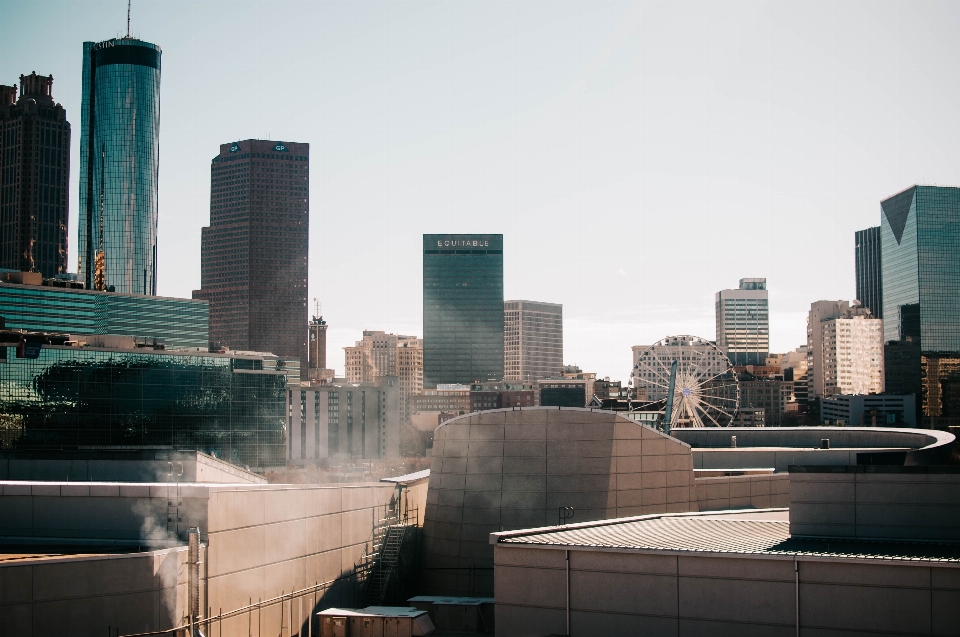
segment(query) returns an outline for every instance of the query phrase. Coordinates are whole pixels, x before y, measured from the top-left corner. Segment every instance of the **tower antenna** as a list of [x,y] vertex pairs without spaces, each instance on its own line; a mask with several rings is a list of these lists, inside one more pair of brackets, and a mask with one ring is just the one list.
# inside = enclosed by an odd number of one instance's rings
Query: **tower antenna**
[[127,33],[125,37],[130,38],[130,21],[131,1],[133,0],[128,0],[127,24]]

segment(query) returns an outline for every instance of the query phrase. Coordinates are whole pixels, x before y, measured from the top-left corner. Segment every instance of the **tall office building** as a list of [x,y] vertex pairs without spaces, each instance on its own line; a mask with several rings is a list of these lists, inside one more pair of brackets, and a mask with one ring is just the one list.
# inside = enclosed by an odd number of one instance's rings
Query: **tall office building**
[[345,354],[345,381],[350,382],[377,382],[381,377],[389,375],[397,375],[397,349],[401,343],[412,342],[418,342],[417,337],[413,336],[390,334],[383,331],[363,330],[363,340],[355,342],[355,346],[344,348]]
[[424,234],[423,242],[424,387],[434,388],[439,384],[455,383],[470,384],[475,381],[502,380],[504,372],[503,234],[466,235],[446,234]]
[[896,358],[889,367],[901,377],[888,379],[889,386],[901,388],[920,387],[919,409],[924,417],[960,417],[960,187],[913,186],[881,202],[881,223],[884,338],[888,345],[888,357]]
[[561,304],[519,300],[512,300],[504,302],[504,380],[533,381],[550,378],[559,378],[563,371],[563,325]]
[[883,305],[881,267],[881,235],[879,226],[855,232],[856,295],[862,307],[869,309],[872,315],[877,318],[883,318]]
[[83,43],[80,168],[79,243],[79,274],[88,289],[154,295],[157,288],[158,185],[161,48],[133,37]]
[[203,228],[201,238],[201,289],[194,291],[194,297],[210,300],[210,338],[233,349],[266,352],[301,360],[301,369],[307,369],[307,299],[309,220],[309,144],[258,140],[247,140],[222,145],[211,166],[210,226]]
[[52,98],[53,76],[20,75],[20,99],[16,100],[16,86],[0,86],[0,267],[41,273],[45,279],[67,272],[67,247],[69,164],[71,131],[64,108]]
[[409,420],[409,397],[422,392],[423,386],[423,359],[422,340],[414,336],[389,334],[382,331],[363,330],[363,339],[351,347],[345,347],[345,380],[349,383],[377,383],[387,376],[396,376],[398,381],[401,416],[402,423]]
[[749,365],[764,365],[769,351],[769,318],[768,295],[765,278],[745,278],[740,280],[739,288],[735,290],[722,290],[715,295],[717,347],[727,354],[732,364],[736,366]]

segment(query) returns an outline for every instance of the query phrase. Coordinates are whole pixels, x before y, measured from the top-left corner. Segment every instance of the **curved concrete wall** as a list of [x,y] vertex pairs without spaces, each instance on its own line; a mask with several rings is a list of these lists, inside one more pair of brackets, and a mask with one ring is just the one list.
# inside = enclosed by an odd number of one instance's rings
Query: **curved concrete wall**
[[558,524],[558,507],[573,506],[576,512],[572,522],[579,522],[662,512],[698,511],[690,446],[611,412],[571,408],[542,407],[474,413],[450,421],[436,429],[425,519],[422,561],[424,584],[430,594],[492,595],[493,548],[489,543],[490,532]]
[[[676,429],[671,432],[672,436],[691,445],[695,469],[723,469],[772,468],[779,472],[786,471],[790,465],[857,465],[860,453],[906,452],[906,459],[899,462],[909,465],[942,463],[942,459],[956,439],[952,433],[933,430],[882,428],[826,427],[802,427],[798,428],[716,428]],[[823,438],[830,439],[830,449],[819,449]],[[737,448],[731,447],[731,436],[737,436]]]

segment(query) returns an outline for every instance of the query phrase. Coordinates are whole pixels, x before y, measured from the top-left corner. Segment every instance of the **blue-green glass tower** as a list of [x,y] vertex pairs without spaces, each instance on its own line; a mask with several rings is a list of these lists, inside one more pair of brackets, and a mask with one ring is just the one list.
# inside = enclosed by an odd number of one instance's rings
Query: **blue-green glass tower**
[[467,235],[423,235],[423,331],[424,387],[435,387],[439,384],[454,383],[468,384],[478,380],[502,380],[504,372],[503,234]]
[[[885,353],[886,388],[888,392],[919,393],[917,404],[923,418],[960,417],[960,187],[913,186],[881,202],[881,259]],[[926,426],[936,425],[931,421],[925,421]]]
[[924,352],[960,354],[960,187],[913,186],[881,202],[882,275],[884,332],[884,341],[893,341],[908,337],[915,343],[919,343]]
[[78,223],[79,274],[88,289],[156,295],[158,196],[160,47],[134,38],[125,37],[99,42],[85,42],[83,46],[81,121],[80,199]]

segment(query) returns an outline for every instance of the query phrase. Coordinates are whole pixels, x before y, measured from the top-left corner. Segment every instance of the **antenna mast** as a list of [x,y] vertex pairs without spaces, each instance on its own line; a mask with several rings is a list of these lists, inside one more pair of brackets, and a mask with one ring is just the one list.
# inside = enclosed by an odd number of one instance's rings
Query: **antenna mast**
[[127,24],[127,33],[125,37],[130,38],[130,21],[131,1],[133,0],[128,0]]

